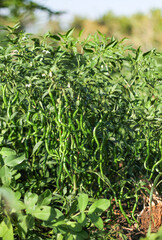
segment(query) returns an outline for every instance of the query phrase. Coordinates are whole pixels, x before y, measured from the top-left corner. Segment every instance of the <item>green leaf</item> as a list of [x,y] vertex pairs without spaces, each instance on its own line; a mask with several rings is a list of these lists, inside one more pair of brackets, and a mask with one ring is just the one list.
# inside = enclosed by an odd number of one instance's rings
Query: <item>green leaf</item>
[[34,42],[35,49],[37,47],[40,47],[40,40],[37,38],[32,38],[32,39]]
[[49,205],[51,201],[52,197],[52,194],[50,190],[48,189],[38,197],[38,201],[37,204],[38,206]]
[[36,204],[38,200],[38,195],[34,193],[28,192],[26,192],[25,195],[24,200],[24,204],[25,202],[27,212],[32,214],[32,213],[36,207]]
[[34,218],[30,215],[21,215],[20,219],[19,217],[18,230],[20,235],[22,239],[25,239],[26,237],[26,233],[27,235],[28,230],[32,228],[34,223]]
[[81,37],[84,31],[84,29],[82,29],[79,33],[79,39]]
[[75,238],[76,240],[80,240],[89,239],[89,236],[87,232],[83,230],[80,232],[78,232],[75,236],[74,234],[72,235],[76,237]]
[[10,185],[12,176],[11,170],[6,166],[4,165],[0,170],[0,177],[2,181],[3,185],[8,186]]
[[26,209],[26,207],[24,203],[22,201],[16,200],[16,207],[17,209],[22,210]]
[[68,221],[67,224],[69,228],[75,232],[80,232],[82,229],[82,227],[79,223],[71,221]]
[[81,212],[82,212],[86,209],[88,202],[88,195],[83,193],[79,195],[78,200],[78,205]]
[[102,228],[103,230],[103,222],[101,218],[101,217],[98,216],[94,213],[88,215],[91,221],[97,228],[101,230]]
[[52,38],[58,41],[61,39],[58,35],[52,34],[50,34],[50,38]]
[[21,26],[20,22],[16,23],[13,27],[13,30],[16,30],[20,28]]
[[21,198],[21,193],[19,191],[15,191],[17,192],[14,192],[15,199],[18,200]]
[[25,153],[21,155],[12,155],[8,156],[5,158],[4,159],[5,165],[12,167],[14,167],[18,165],[24,161],[26,159],[25,154]]
[[141,47],[138,47],[137,52],[136,50],[136,55],[135,60],[137,60],[137,61],[143,57],[142,50],[141,52]]
[[69,37],[73,32],[75,28],[71,28],[73,29],[68,30],[66,34],[66,37]]
[[39,206],[41,207],[36,207],[34,211],[33,210],[31,214],[35,217],[41,220],[47,221],[51,221],[59,217],[60,213],[61,212],[57,209],[55,209],[49,206]]
[[36,143],[33,149],[32,156],[34,154],[43,142],[44,141],[40,141]]
[[9,219],[5,218],[0,224],[0,237],[4,240],[14,240],[13,232],[13,228],[11,223]]
[[143,52],[143,57],[144,57],[150,54],[151,52],[152,54],[152,50],[150,50],[148,51],[144,53]]
[[98,34],[102,37],[104,37],[104,33],[103,35],[99,30],[97,30]]
[[51,213],[51,207],[49,206],[42,206],[40,207],[36,207],[34,211],[31,212],[32,215],[37,218],[41,220],[47,221],[48,220],[49,220]]
[[1,155],[3,156],[7,156],[16,155],[16,152],[12,149],[4,147],[3,147],[0,152]]
[[17,180],[21,177],[21,174],[19,173],[15,175],[14,174],[14,179]]
[[0,137],[0,144],[1,144],[4,138],[5,137]]
[[97,200],[91,205],[89,209],[88,214],[91,214],[95,212],[96,213],[101,213],[107,209],[110,205],[110,200],[104,199],[100,199],[98,200]]
[[66,222],[63,220],[59,221],[55,221],[57,222],[53,224],[53,227],[64,226],[65,227],[66,226]]
[[73,235],[69,234],[71,235],[67,237],[67,240],[74,240]]
[[57,236],[57,240],[63,240],[64,238],[64,236],[60,233],[58,233]]
[[68,213],[69,216],[75,214],[78,210],[78,202],[76,199],[72,204]]
[[111,46],[111,48],[115,46],[118,42],[117,40],[114,40],[112,41],[105,46],[105,49],[110,48]]
[[77,218],[78,223],[82,224],[81,225],[81,226],[85,226],[87,221],[86,216],[84,212],[81,212]]
[[88,53],[93,53],[93,51],[94,50],[90,49],[83,47],[83,50]]

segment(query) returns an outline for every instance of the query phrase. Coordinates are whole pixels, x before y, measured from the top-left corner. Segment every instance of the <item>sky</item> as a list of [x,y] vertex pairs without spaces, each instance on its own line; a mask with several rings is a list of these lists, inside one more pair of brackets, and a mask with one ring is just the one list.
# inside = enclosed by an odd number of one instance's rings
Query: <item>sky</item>
[[[68,25],[72,20],[75,15],[77,15],[91,19],[96,19],[102,16],[108,12],[108,11],[112,11],[115,15],[126,15],[128,16],[137,13],[148,13],[150,9],[161,8],[162,10],[162,0],[78,0],[80,1],[74,0],[36,0],[34,1],[45,6],[55,11],[66,11],[67,13],[59,17],[59,19],[62,24],[65,28],[69,26]],[[46,16],[42,13],[40,17],[39,15],[39,20],[40,24],[45,21]]]

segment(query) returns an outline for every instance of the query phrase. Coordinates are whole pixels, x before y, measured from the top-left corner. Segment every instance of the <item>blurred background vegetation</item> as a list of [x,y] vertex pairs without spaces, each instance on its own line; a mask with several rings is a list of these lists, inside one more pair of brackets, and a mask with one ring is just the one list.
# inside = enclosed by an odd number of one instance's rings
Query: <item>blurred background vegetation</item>
[[[83,28],[84,30],[82,38],[86,38],[90,34],[94,34],[97,30],[109,37],[113,36],[116,38],[121,39],[125,37],[129,39],[126,43],[130,43],[136,48],[141,45],[143,51],[146,51],[155,48],[159,51],[162,51],[162,9],[155,9],[146,14],[138,13],[131,16],[117,16],[110,11],[98,19],[92,20],[78,16],[74,17],[71,23],[68,27],[70,28],[75,27],[74,35],[75,33],[76,37]],[[41,28],[36,27],[35,34],[43,34],[49,31],[52,33],[63,32],[69,30],[62,27],[59,20],[59,16],[66,12],[55,11],[57,12],[52,11],[48,8],[42,5],[38,4],[33,1],[25,0],[0,0],[0,25],[5,25],[14,26],[18,22],[20,22],[21,26],[19,30],[24,30],[29,31],[31,26],[33,25],[37,26],[37,22],[40,14],[44,12],[48,13],[48,21],[43,24]],[[1,30],[0,34],[1,44],[6,33]]]

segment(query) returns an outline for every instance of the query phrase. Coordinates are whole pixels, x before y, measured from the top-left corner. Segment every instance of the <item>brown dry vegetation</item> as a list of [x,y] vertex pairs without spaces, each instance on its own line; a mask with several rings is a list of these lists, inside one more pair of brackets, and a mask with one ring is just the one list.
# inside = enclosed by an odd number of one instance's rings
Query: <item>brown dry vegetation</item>
[[141,46],[144,51],[150,50],[152,48],[157,48],[160,52],[162,49],[162,17],[161,10],[157,9],[152,11],[148,15],[140,14],[136,14],[129,17],[122,16],[116,17],[113,13],[109,12],[105,15],[99,19],[94,21],[88,19],[84,19],[77,17],[75,17],[73,22],[71,26],[76,28],[75,34],[78,35],[78,32],[83,29],[85,30],[81,38],[86,38],[90,34],[94,34],[97,30],[104,34],[108,36],[113,36],[119,39],[127,37],[130,44],[133,44],[133,47],[138,48],[136,47]]

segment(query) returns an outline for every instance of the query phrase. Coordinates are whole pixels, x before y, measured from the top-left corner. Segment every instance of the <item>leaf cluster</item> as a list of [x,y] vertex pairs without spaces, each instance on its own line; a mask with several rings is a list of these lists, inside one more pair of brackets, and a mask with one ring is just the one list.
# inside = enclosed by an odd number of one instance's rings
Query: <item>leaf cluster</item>
[[[137,221],[134,214],[138,202],[138,198],[142,185],[139,181],[145,177],[153,181],[160,179],[162,163],[161,115],[162,111],[161,104],[161,69],[157,61],[162,55],[153,50],[143,53],[140,48],[136,50],[124,44],[124,39],[120,41],[113,38],[107,38],[99,32],[83,41],[81,39],[81,31],[78,38],[72,37],[73,29],[64,34],[55,35],[48,33],[44,36],[37,38],[22,32],[16,33],[18,25],[13,28],[7,27],[7,43],[5,47],[0,47],[0,154],[0,170],[1,192],[3,205],[0,229],[0,236],[6,239],[12,239],[13,233],[17,237],[24,239],[87,239],[93,236],[95,227],[99,229],[98,234],[103,233],[104,225],[101,215],[109,206],[111,210],[110,200],[113,198],[128,222]],[[128,218],[122,206],[123,201],[129,205],[133,201],[132,219]],[[107,221],[111,211],[105,212]],[[156,184],[160,190],[160,181]]]

